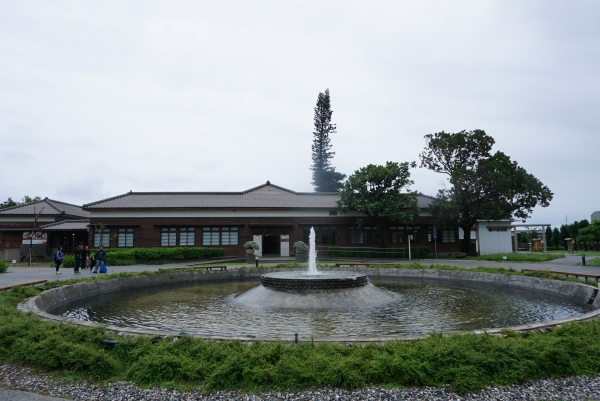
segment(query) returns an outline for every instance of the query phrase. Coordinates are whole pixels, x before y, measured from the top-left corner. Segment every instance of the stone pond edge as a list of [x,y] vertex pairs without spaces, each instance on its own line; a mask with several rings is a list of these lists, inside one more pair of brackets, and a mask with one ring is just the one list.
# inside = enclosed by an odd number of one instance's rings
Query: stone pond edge
[[[206,283],[256,278],[258,280],[262,274],[280,271],[304,271],[306,268],[270,268],[266,269],[248,269],[217,271],[195,271],[135,276],[85,282],[54,288],[20,303],[17,308],[25,313],[33,313],[46,320],[58,323],[68,323],[86,327],[104,327],[108,333],[120,336],[129,336],[142,335],[155,337],[178,336],[178,332],[121,327],[79,320],[53,315],[47,312],[69,302],[99,294],[142,287],[191,282]],[[547,332],[565,323],[595,320],[600,316],[600,299],[597,288],[586,284],[524,276],[466,271],[390,268],[370,268],[350,267],[348,268],[336,268],[337,271],[349,271],[365,273],[372,277],[399,277],[450,280],[455,281],[472,281],[539,291],[568,298],[576,302],[585,303],[593,299],[591,312],[569,318],[509,327],[507,329],[517,332]],[[304,341],[348,343],[346,344],[375,343],[398,340],[414,340],[428,337],[420,336],[345,337],[316,337],[312,339],[300,338]],[[256,337],[192,335],[196,337],[216,341],[240,340],[246,342],[259,341],[281,341],[291,343],[295,340],[293,336],[272,338]],[[505,328],[492,328],[472,331],[474,333],[486,333],[498,336]]]

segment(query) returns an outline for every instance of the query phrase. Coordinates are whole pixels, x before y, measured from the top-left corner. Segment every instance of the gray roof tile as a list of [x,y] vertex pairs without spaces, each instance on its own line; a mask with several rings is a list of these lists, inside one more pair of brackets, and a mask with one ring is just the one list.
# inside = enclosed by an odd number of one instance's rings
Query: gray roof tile
[[[314,209],[337,209],[338,193],[306,193],[296,192],[268,183],[242,192],[156,192],[132,192],[84,205],[82,206],[87,210],[110,209],[142,209],[183,208],[271,208]],[[418,195],[418,203],[420,208],[428,208],[433,198],[423,195]]]
[[39,230],[48,231],[88,231],[88,227],[90,223],[90,220],[67,220],[48,224],[40,227]]
[[29,203],[3,209],[0,209],[0,215],[32,215],[36,214],[45,215],[59,215],[63,214],[73,216],[78,216],[84,218],[90,218],[90,212],[83,210],[81,206],[74,205],[45,198],[41,201]]

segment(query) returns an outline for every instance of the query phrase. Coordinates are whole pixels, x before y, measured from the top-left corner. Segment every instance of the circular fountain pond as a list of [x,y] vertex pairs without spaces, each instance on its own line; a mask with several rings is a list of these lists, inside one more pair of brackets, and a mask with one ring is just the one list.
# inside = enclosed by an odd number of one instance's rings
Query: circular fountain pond
[[[273,289],[258,283],[257,278],[246,280],[241,278],[203,283],[176,284],[136,288],[100,294],[70,302],[54,309],[50,313],[78,320],[91,321],[123,327],[186,333],[210,337],[215,336],[268,338],[288,338],[297,332],[303,338],[395,337],[421,335],[433,332],[445,332],[507,327],[572,317],[593,311],[589,306],[571,299],[537,291],[473,281],[454,281],[439,279],[413,279],[405,277],[380,277],[369,280],[364,273],[354,278],[341,277],[351,288],[314,288],[310,290],[314,304],[302,304],[302,289]],[[377,298],[377,302],[367,302],[370,295]],[[271,279],[277,281],[277,273]]]

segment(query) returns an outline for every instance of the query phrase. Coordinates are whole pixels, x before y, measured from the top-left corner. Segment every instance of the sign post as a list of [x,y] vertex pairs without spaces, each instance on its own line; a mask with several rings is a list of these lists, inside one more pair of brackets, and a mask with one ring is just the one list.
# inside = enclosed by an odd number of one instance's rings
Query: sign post
[[408,235],[408,259],[411,260],[411,252],[410,241],[411,241],[413,237],[412,235]]

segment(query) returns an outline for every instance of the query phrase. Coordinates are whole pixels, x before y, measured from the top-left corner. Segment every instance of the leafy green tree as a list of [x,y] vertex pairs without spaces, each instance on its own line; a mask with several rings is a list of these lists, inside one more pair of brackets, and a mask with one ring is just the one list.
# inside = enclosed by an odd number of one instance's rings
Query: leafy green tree
[[343,181],[346,175],[335,171],[335,167],[332,167],[330,161],[336,153],[331,151],[330,134],[336,133],[336,125],[331,123],[331,119],[333,111],[331,110],[329,89],[326,89],[325,93],[319,93],[317,103],[314,109],[314,126],[312,150],[312,159],[313,163],[311,167],[312,173],[312,184],[317,192],[338,192],[343,186]]
[[21,202],[17,202],[13,200],[13,199],[9,197],[5,202],[0,203],[0,209],[6,208],[9,207],[17,206],[29,203],[36,202],[40,201],[42,199],[38,196],[32,198],[27,195],[23,197]]
[[552,231],[552,243],[555,249],[558,250],[561,243],[561,236],[559,228],[555,227],[554,227]]
[[478,220],[489,220],[520,219],[524,221],[529,217],[536,206],[547,207],[553,196],[549,188],[502,152],[490,153],[495,140],[482,130],[468,131],[462,131],[456,134],[441,132],[424,136],[427,144],[420,156],[421,166],[440,173],[447,174],[453,187],[439,191],[432,210],[435,224],[462,228],[464,233],[462,252],[468,253],[471,229]]
[[552,244],[552,230],[550,226],[547,226],[545,232],[545,236],[546,246]]
[[384,219],[388,219],[393,222],[400,223],[410,223],[418,216],[419,212],[416,191],[410,191],[409,186],[415,183],[410,179],[410,168],[416,168],[415,162],[407,163],[387,162],[385,166],[371,164],[356,171],[345,182],[337,204],[342,213],[353,211],[361,213],[371,218],[376,226],[376,236],[378,244],[381,248],[385,247],[382,231]]
[[6,208],[19,205],[19,203],[14,201],[13,199],[9,197],[5,202],[0,203],[0,209]]
[[25,195],[22,199],[21,204],[24,204],[36,202],[40,201],[42,199],[38,196],[32,198],[27,195]]
[[560,228],[560,242],[563,247],[564,245],[565,250],[568,250],[567,244],[565,240],[567,239],[565,238],[570,238],[569,229],[568,225],[564,225],[563,223]]
[[599,242],[600,242],[600,221],[597,220],[593,222],[578,230],[578,234],[576,240],[578,243],[585,244],[592,246]]

